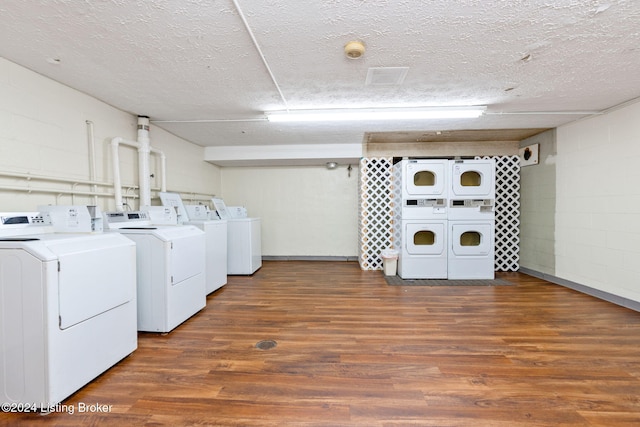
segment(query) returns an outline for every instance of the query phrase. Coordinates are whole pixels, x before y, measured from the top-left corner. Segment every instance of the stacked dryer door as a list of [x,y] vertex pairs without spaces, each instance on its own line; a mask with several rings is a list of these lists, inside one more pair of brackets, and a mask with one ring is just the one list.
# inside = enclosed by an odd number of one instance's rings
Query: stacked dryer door
[[405,279],[447,278],[447,225],[448,161],[444,159],[404,159],[394,166],[394,180],[402,187],[396,193],[396,221],[401,230],[397,247],[399,253],[398,266],[398,275]]
[[448,279],[493,279],[495,275],[494,271],[495,195],[495,163],[493,159],[481,160],[450,160],[450,180],[448,210],[449,227],[448,274]]

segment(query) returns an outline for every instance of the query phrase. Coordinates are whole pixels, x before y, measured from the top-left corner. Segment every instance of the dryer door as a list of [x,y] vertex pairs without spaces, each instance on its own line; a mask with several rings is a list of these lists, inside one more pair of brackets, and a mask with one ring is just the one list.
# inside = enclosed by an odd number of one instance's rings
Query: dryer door
[[404,240],[406,245],[407,252],[412,255],[441,255],[446,249],[446,231],[445,222],[434,222],[428,223],[420,222],[414,223],[405,223],[405,236]]
[[469,160],[467,161],[452,161],[451,178],[451,198],[463,196],[482,198],[495,198],[495,182],[494,173],[495,168],[493,160]]
[[403,181],[405,187],[406,197],[419,196],[427,196],[435,198],[441,198],[445,197],[446,185],[446,172],[448,160],[405,160]]
[[492,252],[493,240],[493,225],[491,222],[483,223],[465,223],[461,221],[461,224],[450,223],[450,233],[449,237],[452,245],[452,251],[455,256],[487,256]]

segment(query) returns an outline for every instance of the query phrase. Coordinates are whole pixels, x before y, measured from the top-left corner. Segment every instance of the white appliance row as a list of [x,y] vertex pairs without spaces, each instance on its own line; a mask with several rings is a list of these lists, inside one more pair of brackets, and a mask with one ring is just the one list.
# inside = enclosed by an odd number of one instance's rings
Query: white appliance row
[[399,253],[398,274],[405,279],[494,279],[495,173],[494,160],[404,159],[394,165],[393,180],[400,190],[395,192],[394,202],[396,223],[400,226],[399,240],[396,245]]
[[457,221],[439,220],[400,220],[401,234],[399,243],[398,275],[404,279],[450,279],[454,280],[469,279],[493,279],[495,275],[494,262],[494,225],[492,221],[480,220]]
[[227,209],[221,200],[215,199],[216,213],[231,218],[212,220],[207,207],[189,207],[188,212],[192,219],[181,225],[177,220],[176,209],[164,206],[147,207],[137,212],[112,212],[103,214],[97,207],[77,206],[41,206],[37,212],[0,213],[0,371],[0,394],[4,403],[35,404],[44,411],[56,405],[136,349],[138,331],[169,332],[206,306],[206,295],[225,284],[227,274],[251,274],[261,267],[260,219],[246,217],[246,209],[235,207]]
[[[246,208],[238,206],[228,208],[221,198],[213,198],[214,213],[210,211],[207,207],[199,205],[194,206],[184,205],[180,195],[176,193],[161,192],[160,197],[164,206],[173,207],[178,214],[178,222],[188,224],[192,223],[203,227],[217,225],[218,233],[208,239],[207,254],[208,258],[220,259],[216,254],[224,250],[226,259],[226,275],[251,275],[262,266],[261,235],[261,219],[248,217]],[[219,224],[224,224],[225,236],[221,236],[222,228]],[[209,264],[215,262],[210,259]],[[214,270],[214,266],[207,270]],[[209,250],[210,246],[216,249]],[[198,219],[194,219],[197,214]]]
[[401,190],[396,195],[400,211],[395,213],[404,219],[420,219],[431,218],[454,219],[493,219],[495,215],[495,163],[494,159],[470,160],[427,159],[405,159],[394,165],[394,183],[398,184]]
[[86,207],[56,207],[38,212],[0,213],[0,307],[2,322],[0,329],[0,394],[3,403],[20,403],[24,405],[34,405],[45,411],[60,402],[132,352],[137,348],[136,291],[136,248],[134,242],[119,234],[92,232],[92,218]]

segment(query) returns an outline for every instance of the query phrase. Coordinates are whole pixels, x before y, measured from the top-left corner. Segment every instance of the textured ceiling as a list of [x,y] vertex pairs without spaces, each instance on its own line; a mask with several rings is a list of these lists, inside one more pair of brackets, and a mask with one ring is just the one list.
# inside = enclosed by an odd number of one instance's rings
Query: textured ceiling
[[[304,2],[297,0],[83,0],[1,0],[0,5],[0,56],[132,113],[149,116],[155,124],[201,146],[361,143],[371,133],[416,132],[554,127],[640,97],[640,4],[635,0],[535,0],[439,0],[427,2],[412,0],[329,0]],[[487,114],[478,119],[393,122],[389,123],[277,124],[265,122],[263,111],[290,109],[417,106],[487,105]],[[398,85],[366,85],[367,71],[373,67],[408,67],[403,83]],[[350,40],[362,40],[367,48],[363,57],[354,61],[344,56],[343,47]]]

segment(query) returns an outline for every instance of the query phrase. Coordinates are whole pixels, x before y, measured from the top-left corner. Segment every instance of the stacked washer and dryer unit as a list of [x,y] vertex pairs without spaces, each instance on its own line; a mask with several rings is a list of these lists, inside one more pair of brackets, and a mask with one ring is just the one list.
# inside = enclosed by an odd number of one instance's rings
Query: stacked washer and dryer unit
[[396,227],[400,228],[396,248],[399,252],[398,275],[404,279],[494,279],[495,177],[495,163],[493,159],[471,160],[428,159],[404,159],[393,166],[393,179],[401,188],[394,192],[394,214]]
[[481,160],[450,160],[450,179],[448,209],[449,243],[448,258],[448,279],[493,279],[495,275],[494,259],[495,245],[495,162],[492,158]]
[[400,228],[398,271],[399,276],[406,279],[447,279],[447,227],[448,159],[438,159],[410,160],[406,159],[394,165],[394,181],[400,183],[401,191],[396,191],[395,209],[396,223]]

